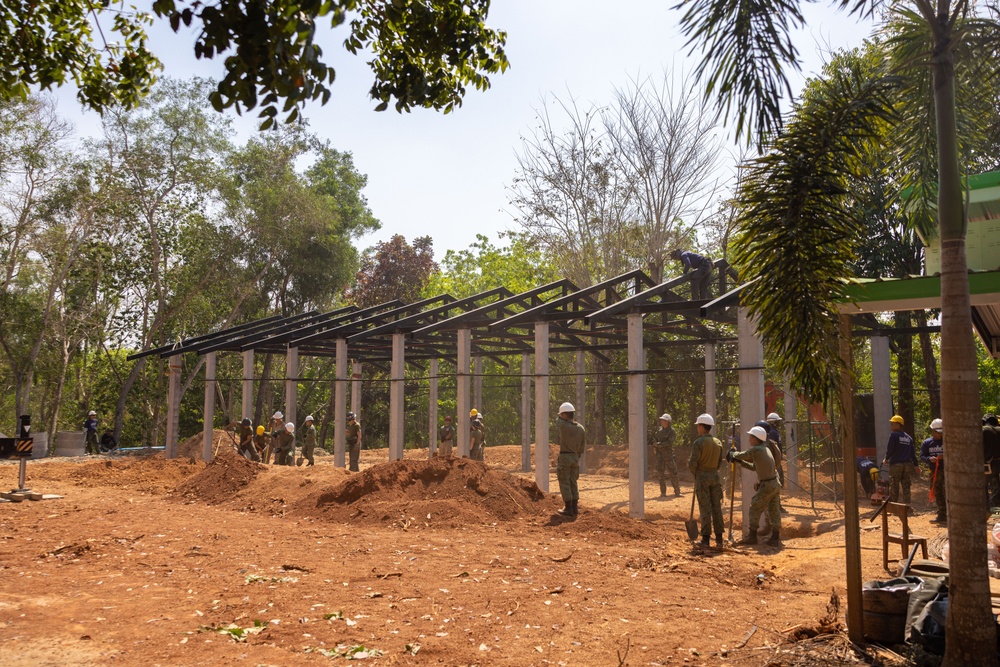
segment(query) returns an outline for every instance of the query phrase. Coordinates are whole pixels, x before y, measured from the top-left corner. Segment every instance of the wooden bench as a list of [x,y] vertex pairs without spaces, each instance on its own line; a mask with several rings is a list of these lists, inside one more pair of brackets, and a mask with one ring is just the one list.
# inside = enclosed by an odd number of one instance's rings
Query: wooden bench
[[[901,545],[902,558],[908,558],[911,544],[920,544],[924,560],[928,558],[927,545],[927,538],[911,534],[908,527],[908,505],[898,503],[888,502],[882,512],[883,562],[884,569],[889,572],[889,544],[897,544]],[[889,531],[889,514],[896,516],[901,523],[901,532],[895,533]]]

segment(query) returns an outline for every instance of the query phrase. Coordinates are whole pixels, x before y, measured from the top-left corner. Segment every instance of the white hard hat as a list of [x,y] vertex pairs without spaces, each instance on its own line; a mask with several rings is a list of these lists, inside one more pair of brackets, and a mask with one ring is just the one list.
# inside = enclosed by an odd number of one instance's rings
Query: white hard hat
[[575,412],[575,408],[572,404],[568,402],[564,402],[564,403],[560,405],[558,412],[561,414],[562,413]]
[[767,441],[767,433],[763,427],[757,426],[753,426],[747,433],[755,437],[762,442]]
[[96,416],[97,413],[94,411],[89,411],[88,414],[88,416]]
[[782,418],[775,412],[771,412],[773,413],[768,414],[766,418],[767,421],[780,421]]
[[287,432],[292,433],[295,431],[295,424],[291,422],[289,422],[285,424],[285,428]]
[[314,421],[314,417],[311,415],[309,415],[305,417],[305,421]]
[[939,418],[935,418],[937,419],[932,420],[930,424],[930,429],[936,431],[943,431],[943,421]]
[[714,418],[710,415],[706,413],[698,416],[696,420],[696,424],[704,425],[714,427],[715,423]]
[[272,419],[283,419],[283,414],[281,411],[277,411],[272,415]]
[[672,416],[667,413],[665,413],[659,417],[660,420],[669,421],[667,422],[672,422]]

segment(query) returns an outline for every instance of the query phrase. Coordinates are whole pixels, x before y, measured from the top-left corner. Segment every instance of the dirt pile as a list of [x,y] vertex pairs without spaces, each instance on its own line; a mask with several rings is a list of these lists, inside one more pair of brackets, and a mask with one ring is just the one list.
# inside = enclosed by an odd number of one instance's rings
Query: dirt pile
[[199,470],[202,465],[193,463],[186,459],[169,461],[149,458],[144,459],[108,460],[88,463],[73,470],[69,476],[78,486],[95,487],[111,487],[125,489],[131,489],[150,494],[164,494],[172,491],[187,478]]
[[177,487],[176,494],[183,497],[201,500],[211,504],[221,503],[232,499],[236,493],[250,484],[264,467],[260,464],[248,460],[236,454],[232,449],[223,447],[215,458],[199,472],[189,478]]
[[326,488],[299,501],[290,507],[290,513],[338,522],[388,524],[397,524],[403,527],[478,524],[512,520],[517,517],[553,513],[556,503],[544,495],[533,483],[507,473],[490,469],[481,462],[465,459],[405,460],[376,465],[336,486]]
[[[182,458],[192,458],[196,460],[203,460],[202,453],[202,446],[204,441],[203,434],[200,432],[178,444],[178,456]],[[231,433],[221,429],[214,429],[213,434],[212,445],[214,451],[235,450],[234,438]]]

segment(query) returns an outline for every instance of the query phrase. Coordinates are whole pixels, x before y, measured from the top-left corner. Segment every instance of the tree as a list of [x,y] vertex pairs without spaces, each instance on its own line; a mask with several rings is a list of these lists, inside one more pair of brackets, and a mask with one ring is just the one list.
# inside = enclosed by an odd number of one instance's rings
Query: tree
[[[225,75],[207,96],[216,110],[233,107],[239,112],[261,107],[262,128],[270,127],[281,112],[294,122],[304,102],[330,99],[335,72],[324,60],[323,51],[315,42],[320,21],[326,18],[333,29],[350,21],[345,47],[351,54],[374,53],[370,63],[376,79],[369,93],[383,111],[393,99],[398,112],[421,106],[448,112],[460,104],[468,85],[484,91],[490,84],[488,75],[504,71],[509,66],[503,49],[507,35],[486,26],[490,0],[153,0],[152,14],[116,6],[106,0],[44,0],[28,3],[5,3],[0,28],[0,50],[5,64],[0,70],[0,100],[26,96],[32,85],[47,90],[71,80],[79,87],[79,101],[99,111],[117,103],[132,108],[151,88],[159,62],[146,47],[145,28],[156,18],[166,20],[175,32],[192,24],[199,31],[193,49],[197,58],[224,58]],[[94,43],[95,27],[100,37],[100,47]]]
[[[855,235],[854,218],[836,207],[848,190],[848,181],[861,157],[857,142],[872,138],[875,124],[891,121],[894,109],[888,96],[893,80],[862,81],[862,77],[833,77],[826,101],[782,129],[780,99],[789,88],[784,68],[800,65],[789,32],[804,23],[799,3],[732,4],[721,0],[687,1],[681,25],[693,43],[705,48],[699,71],[728,119],[735,116],[737,131],[771,151],[753,165],[754,174],[743,191],[748,223],[754,214],[775,225],[770,230],[751,229],[740,239],[739,263],[744,281],[764,277],[766,271],[781,275],[781,285],[760,279],[742,296],[767,341],[788,352],[795,380],[813,395],[826,393],[836,385],[838,362],[827,343],[838,335],[830,314],[835,313]],[[914,0],[891,9],[903,25],[895,43],[901,81],[897,143],[911,163],[935,164],[932,180],[923,172],[916,177],[926,199],[936,198],[937,225],[942,245],[942,418],[949,426],[949,461],[955,462],[946,475],[952,570],[947,627],[946,667],[968,664],[997,665],[996,632],[992,621],[983,531],[986,523],[975,342],[973,338],[965,248],[965,228],[956,85],[969,82],[962,95],[975,95],[975,86],[996,77],[957,78],[955,68],[975,64],[994,68],[996,63],[972,53],[971,43],[995,44],[1000,26],[988,17],[976,16],[967,0]],[[864,13],[874,10],[875,3],[839,1],[835,4]],[[779,338],[796,325],[802,336]],[[928,125],[934,129],[922,135],[907,130]],[[926,151],[926,136],[936,137],[934,151]],[[794,303],[797,314],[773,304]],[[806,363],[803,356],[811,351],[818,363]]]
[[514,234],[506,235],[512,240],[507,248],[498,248],[485,235],[477,234],[476,240],[467,250],[447,250],[440,269],[431,275],[422,293],[425,298],[447,293],[457,298],[468,297],[502,285],[516,294],[553,281],[557,279],[557,273],[540,248],[530,243],[522,236]]
[[389,241],[380,242],[364,253],[359,270],[352,285],[346,295],[347,300],[362,308],[366,308],[393,300],[399,300],[405,303],[412,303],[418,300],[425,284],[438,267],[433,258],[433,242],[430,236],[416,237],[411,246],[402,235],[396,234]]

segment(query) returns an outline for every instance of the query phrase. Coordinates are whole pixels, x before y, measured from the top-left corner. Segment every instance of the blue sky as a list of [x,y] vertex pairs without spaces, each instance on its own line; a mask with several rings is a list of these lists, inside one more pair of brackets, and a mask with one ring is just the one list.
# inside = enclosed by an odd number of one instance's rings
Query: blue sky
[[[489,24],[508,33],[507,53],[512,66],[505,74],[494,76],[491,90],[469,92],[462,107],[449,115],[422,109],[405,114],[372,111],[375,105],[366,95],[372,79],[364,58],[350,55],[340,46],[345,33],[326,28],[320,42],[337,75],[330,103],[308,105],[305,114],[312,130],[341,150],[352,151],[357,167],[370,178],[366,193],[373,212],[382,222],[382,230],[361,240],[362,248],[400,232],[408,238],[431,234],[439,258],[448,249],[466,248],[479,232],[495,239],[498,233],[515,227],[505,189],[514,177],[520,136],[531,131],[535,108],[546,93],[604,104],[615,89],[637,75],[658,75],[666,68],[679,72],[692,72],[697,60],[689,58],[678,29],[678,13],[668,9],[674,3],[651,0],[622,0],[612,3],[589,0],[493,0]],[[795,39],[804,61],[803,76],[817,73],[829,49],[858,45],[871,29],[846,15],[816,4],[805,5],[808,25]],[[192,35],[175,35],[162,23],[151,31],[152,48],[165,64],[165,74],[172,76],[221,76],[221,61],[198,61],[192,56]],[[60,91],[60,109],[85,135],[97,133],[98,117],[75,106],[72,90]],[[240,135],[247,137],[255,125],[249,119],[234,120]],[[797,78],[792,87],[796,91],[804,78]]]

